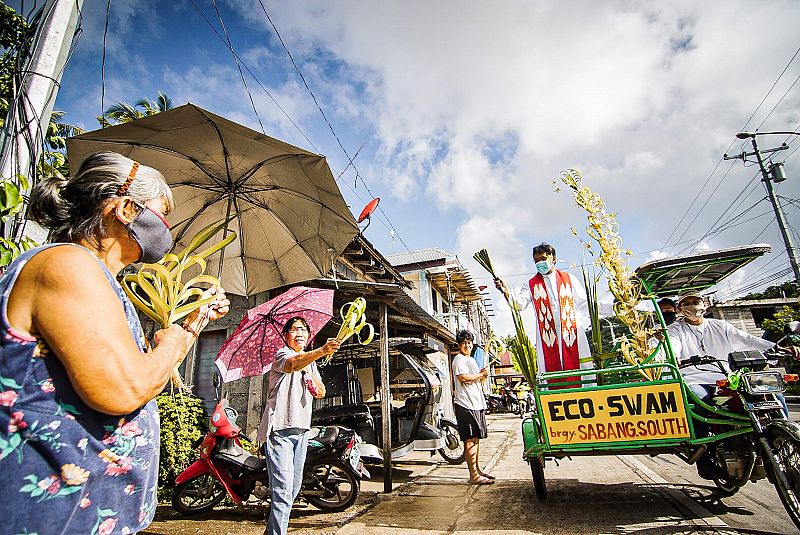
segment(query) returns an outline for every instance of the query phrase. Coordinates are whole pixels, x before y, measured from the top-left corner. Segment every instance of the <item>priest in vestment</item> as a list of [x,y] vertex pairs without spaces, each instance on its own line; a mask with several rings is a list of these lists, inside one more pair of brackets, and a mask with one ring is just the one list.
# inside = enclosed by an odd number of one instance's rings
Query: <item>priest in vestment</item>
[[[589,343],[585,333],[585,327],[576,311],[586,307],[587,301],[585,291],[575,275],[555,269],[556,257],[555,248],[548,244],[544,243],[533,248],[533,256],[537,272],[528,282],[535,316],[536,330],[536,346],[538,370],[550,372],[563,371],[582,368],[589,369],[593,368]],[[549,380],[550,384],[567,381],[571,382],[581,380],[581,376],[574,376],[563,380]],[[499,278],[495,285],[508,296],[507,290]],[[588,360],[581,365],[581,359]]]

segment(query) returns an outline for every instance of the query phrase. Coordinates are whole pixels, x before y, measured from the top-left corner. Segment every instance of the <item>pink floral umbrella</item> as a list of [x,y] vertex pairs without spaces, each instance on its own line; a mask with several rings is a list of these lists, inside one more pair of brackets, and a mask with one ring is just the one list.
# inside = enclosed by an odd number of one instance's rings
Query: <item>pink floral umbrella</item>
[[302,317],[308,324],[311,330],[309,341],[323,328],[332,317],[333,299],[334,290],[312,288],[297,286],[270,300],[248,311],[237,329],[223,344],[215,361],[224,383],[243,378],[261,375],[269,371],[277,351],[286,345],[281,332],[287,320],[297,316]]

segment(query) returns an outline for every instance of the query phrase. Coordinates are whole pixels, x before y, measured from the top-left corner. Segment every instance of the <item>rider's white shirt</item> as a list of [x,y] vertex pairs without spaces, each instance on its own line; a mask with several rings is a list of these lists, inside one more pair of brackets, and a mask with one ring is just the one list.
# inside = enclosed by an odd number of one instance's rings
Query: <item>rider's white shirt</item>
[[[756,337],[738,329],[726,321],[714,319],[706,319],[698,326],[691,325],[682,318],[677,320],[666,329],[675,355],[679,362],[694,356],[710,355],[724,361],[725,370],[729,370],[727,363],[728,354],[734,351],[757,350],[763,350],[771,348],[774,344],[767,340]],[[690,366],[681,369],[682,375],[690,382],[714,383],[715,377],[708,375],[719,376],[720,372],[718,367],[713,365]]]

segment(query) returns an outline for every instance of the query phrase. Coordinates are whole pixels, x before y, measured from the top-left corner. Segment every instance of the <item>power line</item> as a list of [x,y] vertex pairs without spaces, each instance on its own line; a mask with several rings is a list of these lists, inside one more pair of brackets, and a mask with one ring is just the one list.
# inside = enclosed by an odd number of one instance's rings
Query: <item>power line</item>
[[[677,231],[695,204],[724,159],[720,158],[711,172],[704,182],[688,207],[665,241],[661,249],[665,249],[667,244]],[[745,130],[750,122],[770,95],[781,79],[800,52],[800,48],[798,48],[774,82],[754,111],[745,123],[741,130]],[[680,241],[699,214],[704,208],[708,201],[700,209],[695,217],[684,232],[677,240]],[[737,141],[735,139],[724,153],[728,153]],[[720,184],[733,166],[733,161],[732,164],[728,169],[720,181]]]
[[251,92],[250,91],[243,73],[238,57],[235,51],[229,35],[225,27],[223,19],[217,5],[216,0],[211,0],[211,2],[217,15],[220,25],[225,37],[228,47],[231,52],[245,89],[247,93],[253,109],[262,131],[266,135],[264,127],[259,115]]
[[[356,179],[361,181],[370,196],[374,198],[375,196],[370,190],[366,182],[359,172],[353,158],[351,157],[338,136],[316,97],[314,93],[310,87],[279,32],[275,24],[269,15],[262,0],[258,0],[265,16],[275,32],[281,45],[288,56],[293,66],[311,97],[324,120],[348,161],[355,171]],[[397,237],[409,253],[410,249],[389,219],[389,217],[379,204],[378,209],[384,216]]]
[[[238,59],[239,63],[271,100],[276,106],[316,152],[317,154],[321,154],[320,150],[303,130],[281,105],[264,84],[260,80],[243,59],[233,50],[230,52]],[[189,2],[207,25],[227,47],[226,39],[220,33],[193,0],[189,0]],[[376,218],[387,230],[396,232],[389,221],[382,207],[378,207],[383,216]],[[367,202],[348,182],[344,181],[349,191],[361,202],[365,204]],[[408,250],[408,247],[403,241],[399,234],[398,237],[403,244]]]
[[737,287],[721,294],[720,299],[726,300],[738,294],[746,293],[751,293],[756,289],[768,284],[775,282],[781,279],[792,272],[791,266],[786,268],[777,268],[777,270],[761,278],[746,285]]
[[[695,244],[696,245],[706,238],[725,215],[744,194],[750,187],[750,190],[744,198],[736,206],[738,207],[746,198],[750,196],[757,187],[758,183],[752,186],[750,181],[745,186],[733,200],[729,204],[711,226]],[[694,222],[708,203],[723,181],[728,172],[724,175],[718,184],[701,209],[697,214],[693,220],[692,223]],[[691,248],[691,246],[680,251],[683,252]],[[687,229],[691,226],[691,222]]]

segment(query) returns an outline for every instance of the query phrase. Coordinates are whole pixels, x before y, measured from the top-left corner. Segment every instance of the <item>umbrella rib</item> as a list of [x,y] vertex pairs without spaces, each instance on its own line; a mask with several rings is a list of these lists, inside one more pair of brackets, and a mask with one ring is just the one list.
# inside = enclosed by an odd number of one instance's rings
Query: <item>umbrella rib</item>
[[[312,262],[315,266],[314,260],[305,249],[302,244],[297,238],[294,232],[293,233],[277,215],[273,210],[272,210],[258,201],[254,200],[249,196],[243,195],[247,201],[254,205],[263,209],[272,216],[275,221],[284,228],[287,234],[292,237],[295,244]],[[316,235],[319,236],[323,243],[332,249],[331,244],[322,238],[317,227],[316,231]],[[273,254],[273,256],[277,265],[277,259],[282,257],[278,257]],[[265,231],[265,230],[262,225],[262,230]],[[323,204],[317,203],[321,206]]]
[[213,181],[224,187],[225,183],[220,181],[216,176],[204,167],[200,161],[195,158],[176,150],[148,143],[133,142],[121,140],[94,139],[92,138],[81,138],[87,141],[91,141],[104,143],[124,145],[136,147],[141,147],[152,150],[181,157],[189,161],[199,169],[209,178]]
[[188,230],[194,222],[202,215],[204,211],[212,205],[219,201],[223,197],[221,196],[215,199],[207,201],[194,215],[189,218],[179,222],[173,226],[177,227],[188,221],[185,227],[184,226],[174,240],[176,245],[185,235]]
[[[278,190],[297,197],[317,204],[321,207],[332,213],[337,217],[352,225],[349,219],[328,206],[319,200],[307,195],[291,189],[280,186],[271,186],[263,189],[254,189],[251,191],[239,191],[243,194],[251,193],[258,193],[263,191]],[[248,198],[249,202],[266,210],[271,210],[262,204],[261,201],[257,202]]]
[[243,173],[241,177],[234,182],[237,187],[248,180],[261,168],[266,165],[270,165],[274,163],[279,163],[282,161],[299,156],[294,154],[282,154],[261,161],[257,163],[250,169]]
[[212,127],[216,133],[223,150],[223,155],[225,162],[225,168],[227,183],[230,187],[233,183],[230,174],[230,165],[228,149],[221,131],[216,123],[206,114],[204,110],[197,108],[200,113]]

